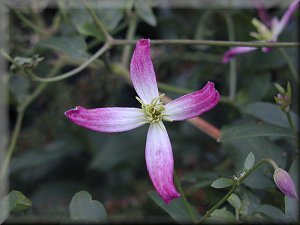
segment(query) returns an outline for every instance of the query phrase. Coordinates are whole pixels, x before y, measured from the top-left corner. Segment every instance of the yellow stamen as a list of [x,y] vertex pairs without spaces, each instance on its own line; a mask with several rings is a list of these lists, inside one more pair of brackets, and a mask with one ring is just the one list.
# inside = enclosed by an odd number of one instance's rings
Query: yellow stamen
[[141,107],[145,115],[144,120],[145,118],[145,122],[141,122],[141,124],[148,123],[158,123],[164,120],[172,122],[172,120],[167,118],[166,119],[167,114],[164,114],[165,108],[163,104],[160,100],[165,94],[161,94],[161,95],[153,99],[150,104],[146,104],[138,97],[135,98],[141,103]]

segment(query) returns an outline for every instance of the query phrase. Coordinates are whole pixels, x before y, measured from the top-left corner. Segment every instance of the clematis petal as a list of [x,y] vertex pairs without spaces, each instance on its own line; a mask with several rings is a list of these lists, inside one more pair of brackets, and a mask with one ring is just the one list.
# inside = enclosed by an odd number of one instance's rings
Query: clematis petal
[[271,24],[272,36],[272,40],[270,40],[276,42],[278,38],[278,36],[281,32],[283,30],[278,31],[280,30],[278,29],[280,25],[279,26],[279,21],[277,17],[273,17],[272,20]]
[[150,39],[142,39],[137,42],[131,61],[130,70],[130,74],[133,85],[138,95],[143,101],[144,103],[149,104],[155,98],[159,96],[155,73],[154,70],[151,58],[150,47]]
[[263,47],[262,50],[264,53],[269,53],[272,49],[273,48],[267,47]]
[[277,21],[273,21],[273,39],[277,40],[277,39],[279,35],[283,30],[284,28],[287,24],[289,20],[293,14],[297,9],[299,5],[300,0],[296,0],[291,3],[286,11],[279,22]]
[[177,121],[193,118],[211,109],[219,102],[220,96],[218,92],[214,87],[214,82],[208,82],[205,87],[198,91],[183,96],[165,105],[165,114],[169,116],[165,117],[172,120]]
[[232,48],[230,50],[226,51],[223,57],[223,63],[228,63],[234,56],[238,54],[242,54],[250,52],[255,50],[258,48],[252,47],[236,47]]
[[165,127],[162,122],[158,123],[152,123],[149,128],[147,136],[146,150],[145,155],[147,168],[152,182],[156,190],[163,200],[168,204],[172,199],[180,197],[180,194],[176,190],[173,180],[174,161],[173,160],[172,147]]
[[78,106],[75,108],[69,110],[65,112],[65,116],[77,125],[87,128],[94,131],[103,132],[120,132],[130,130],[138,127],[143,125],[144,118],[144,114],[142,110],[137,108],[124,108],[120,107],[102,108],[88,109]]

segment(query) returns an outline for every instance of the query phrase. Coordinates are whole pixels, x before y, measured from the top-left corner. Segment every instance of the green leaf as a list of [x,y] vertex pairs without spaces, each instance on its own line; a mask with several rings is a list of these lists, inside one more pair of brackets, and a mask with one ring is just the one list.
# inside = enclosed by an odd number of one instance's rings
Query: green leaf
[[50,38],[39,42],[38,45],[60,51],[62,52],[71,58],[81,61],[87,60],[89,56],[87,52],[86,51],[87,47],[85,41],[83,37],[79,35],[68,35],[70,36],[52,37]]
[[221,224],[228,223],[236,223],[236,219],[234,215],[224,207],[223,208],[214,210],[209,217],[205,220],[205,222],[212,223],[223,223]]
[[72,220],[90,222],[103,222],[107,221],[107,216],[106,211],[103,205],[99,202],[95,200],[92,200],[92,197],[88,192],[84,191],[80,191],[74,195],[69,206],[69,210],[70,216]]
[[31,200],[27,198],[24,194],[19,191],[13,190],[1,200],[1,204],[5,202],[9,203],[8,204],[8,208],[9,212],[15,212],[24,210],[32,206]]
[[278,92],[282,94],[283,95],[287,94],[286,93],[286,90],[279,84],[278,83],[274,83],[275,88],[279,91]]
[[211,185],[211,183],[219,177],[215,172],[200,170],[201,171],[196,171],[188,173],[183,176],[181,180],[187,182],[193,183],[193,185],[191,185],[191,192],[193,192],[199,189],[200,188],[207,187]]
[[10,212],[16,212],[24,210],[31,207],[33,205],[32,204],[31,200],[27,198],[24,194],[19,191],[13,190],[4,197],[0,202],[0,224],[4,221]]
[[212,187],[217,188],[224,188],[230,186],[232,186],[234,183],[232,179],[224,178],[220,178],[216,180],[211,184]]
[[263,73],[259,74],[255,73],[248,76],[245,76],[241,82],[238,91],[236,95],[236,99],[235,101],[237,105],[242,106],[239,108],[243,108],[245,104],[249,104],[249,102],[253,102],[260,101],[268,92],[269,87],[270,89],[271,83],[271,77],[270,73]]
[[239,139],[257,137],[261,137],[265,136],[272,137],[277,137],[296,138],[293,134],[290,129],[288,129],[268,124],[258,124],[254,123],[249,122],[237,125],[225,126],[222,129],[222,135],[220,139],[221,142],[225,142],[234,140]]
[[[265,122],[275,125],[287,128],[290,128],[287,117],[283,111],[282,111],[278,105],[266,102],[254,102],[256,103],[249,104],[242,108],[242,111],[245,113],[255,117]],[[291,117],[294,124],[297,125],[299,120],[297,114],[291,111]],[[299,128],[296,125],[297,129]]]
[[278,208],[271,205],[265,204],[263,204],[258,208],[254,211],[261,213],[265,215],[272,221],[278,223],[282,223],[286,222],[286,217],[284,213]]
[[27,198],[24,194],[19,191],[13,190],[7,196],[9,200],[9,211],[12,212],[21,211],[26,209],[32,206],[31,200]]
[[[157,193],[158,192],[153,191],[149,191],[151,192],[148,192],[149,197],[161,208],[165,211],[176,221],[183,224],[184,223],[191,223],[192,221],[181,197],[173,200],[168,204],[165,203]],[[194,213],[197,217],[197,219],[200,219],[200,216],[195,208],[193,208]]]
[[250,152],[247,157],[244,164],[244,169],[247,170],[251,169],[255,161],[255,158],[253,153],[251,152]]
[[136,10],[139,17],[143,20],[150,25],[155,27],[157,25],[157,21],[155,16],[150,5],[149,6],[149,1],[141,0],[136,0],[134,3],[135,10]]
[[[230,155],[235,167],[235,173],[238,174],[243,172],[244,160],[251,151],[254,154],[257,161],[258,161],[264,158],[270,158],[276,161],[279,167],[284,168],[286,162],[286,158],[281,156],[286,152],[283,148],[279,147],[268,139],[264,137],[258,137],[254,138],[235,139],[230,142],[225,142],[224,146]],[[262,189],[274,187],[274,182],[272,177],[273,173],[269,166],[263,165],[258,168],[249,176],[244,180],[243,184],[256,189]]]
[[277,51],[275,50],[276,51],[271,51],[267,54],[266,54],[261,51],[254,51],[250,54],[243,56],[245,60],[243,64],[243,66],[245,70],[249,69],[257,71],[260,71],[273,69],[277,69],[285,65],[286,64],[285,60],[282,59],[282,56],[278,50]]
[[[71,20],[78,32],[82,34],[87,36],[91,36],[95,37],[100,40],[104,40],[103,35],[99,29],[95,24],[92,18],[84,7],[82,6],[82,8],[78,9],[73,8],[68,10]],[[109,32],[113,31],[118,26],[124,15],[124,7],[104,8],[101,4],[101,1],[90,2],[89,6],[95,11],[98,18]],[[82,5],[81,3],[77,4]]]
[[104,25],[109,32],[111,32],[115,29],[116,29],[119,24],[124,16],[125,11],[123,6],[122,8],[121,5],[119,9],[118,7],[112,8],[106,8],[102,7],[101,2],[102,1],[95,1],[93,2],[97,5],[94,6],[98,8],[95,8],[95,10],[96,14],[99,19]]
[[253,213],[260,204],[261,200],[255,195],[252,192],[245,189],[244,188],[240,195],[242,200],[241,203],[241,207],[239,211],[239,212],[243,217],[247,217]]
[[240,210],[241,206],[241,201],[239,197],[235,194],[233,194],[235,193],[231,194],[229,198],[227,200],[236,210]]
[[[137,159],[142,158],[143,151],[142,151],[145,147],[145,142],[147,130],[146,126],[127,132],[122,133],[107,137],[107,135],[103,134],[96,135],[100,138],[105,137],[107,142],[100,145],[94,147],[97,148],[97,152],[94,158],[90,163],[89,168],[95,170],[103,172],[107,172],[122,164],[126,163],[138,163],[138,161],[133,159]],[[128,151],[124,155],[124,143],[126,143],[126,149],[131,149]]]
[[104,38],[102,34],[98,28],[97,28],[93,22],[92,18],[88,13],[86,9],[82,8],[78,9],[72,9],[74,8],[68,10],[70,17],[70,18],[73,24],[76,28],[79,33],[84,35],[86,36],[90,36],[95,37],[100,40],[104,40]]
[[104,40],[104,36],[103,35],[100,31],[94,24],[90,23],[85,23],[78,26],[77,25],[78,32],[86,36],[91,36],[97,38],[99,40]]
[[[87,188],[85,184],[83,180],[72,181],[69,179],[58,180],[58,179],[37,185],[31,197],[32,202],[35,207],[36,212],[42,215],[55,215],[53,214],[68,215],[69,213],[69,200],[71,200],[74,194],[78,191],[78,187],[85,189]],[[34,183],[39,183],[38,181]]]
[[[206,11],[206,12],[202,14],[199,18],[199,21],[195,31],[194,39],[205,40],[207,40],[214,39],[216,31],[212,29],[210,29],[211,25],[212,17],[215,16],[214,11]],[[207,49],[211,47],[209,46],[195,46],[195,48],[202,49]]]
[[19,103],[23,102],[27,97],[30,89],[30,81],[26,78],[22,76],[15,75],[11,77],[10,82],[9,88],[11,92],[12,95],[15,99]]
[[184,174],[182,178],[181,177],[181,181],[186,182],[190,182],[194,183],[198,181],[199,180],[207,181],[211,181],[211,182],[218,178],[218,175],[214,172],[210,171],[206,171],[201,169],[202,170],[198,170]]
[[39,55],[34,55],[34,56],[30,58],[26,57],[15,57],[14,60],[14,62],[18,65],[12,64],[10,68],[13,71],[23,70],[27,69],[31,70],[37,67],[40,62],[44,60],[44,58],[43,57],[39,57]]
[[[289,222],[295,222],[299,221],[299,201],[296,199],[285,196],[284,198],[285,206],[285,213],[288,218]],[[292,164],[289,170],[289,173],[295,184],[298,194],[299,196],[299,157],[297,157]]]
[[[42,177],[47,176],[47,174],[58,166],[65,158],[69,156],[78,154],[80,147],[80,141],[74,137],[67,137],[55,140],[46,145],[41,148],[32,149],[25,152],[14,157],[11,162],[11,166],[10,173],[14,175],[18,174],[20,178],[28,183],[28,178],[32,182]],[[32,173],[33,170],[36,173]]]

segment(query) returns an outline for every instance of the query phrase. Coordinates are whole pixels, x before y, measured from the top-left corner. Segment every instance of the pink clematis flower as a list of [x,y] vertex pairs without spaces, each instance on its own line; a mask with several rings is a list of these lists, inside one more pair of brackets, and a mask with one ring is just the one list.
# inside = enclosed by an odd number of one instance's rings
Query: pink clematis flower
[[133,85],[139,97],[135,97],[141,104],[141,108],[115,107],[88,109],[78,106],[65,112],[66,117],[76,124],[94,131],[103,132],[120,132],[130,130],[141,126],[145,124],[150,124],[147,136],[145,155],[147,168],[154,187],[163,200],[168,204],[172,199],[180,197],[173,183],[173,176],[174,164],[171,143],[163,121],[177,121],[184,120],[195,117],[213,108],[218,102],[220,97],[214,86],[214,82],[208,82],[203,89],[190,94],[185,95],[164,105],[160,98],[164,95],[159,95],[155,74],[151,58],[150,49],[150,39],[142,39],[137,42],[131,61],[130,70],[130,74]]
[[[261,21],[260,21],[253,17],[252,23],[256,28],[258,32],[250,32],[250,35],[260,41],[275,42],[278,40],[278,37],[288,23],[289,20],[293,14],[297,9],[299,5],[300,0],[296,0],[291,3],[286,11],[280,20],[275,17],[271,19],[267,13],[266,9],[261,5],[257,5],[258,15]],[[234,56],[238,54],[242,54],[254,51],[259,48],[253,47],[246,47],[241,46],[237,47],[229,49],[231,50],[226,51],[223,57],[223,63],[228,63]],[[265,53],[271,52],[271,48],[265,47],[261,49]]]

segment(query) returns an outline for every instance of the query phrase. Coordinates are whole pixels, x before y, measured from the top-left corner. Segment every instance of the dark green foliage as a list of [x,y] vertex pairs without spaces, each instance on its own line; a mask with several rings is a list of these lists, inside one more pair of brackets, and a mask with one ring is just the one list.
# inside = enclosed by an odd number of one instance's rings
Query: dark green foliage
[[[129,132],[114,134],[92,132],[72,124],[64,115],[65,111],[78,105],[88,108],[107,107],[139,107],[133,87],[119,74],[112,72],[111,64],[121,62],[124,46],[113,46],[110,50],[75,76],[58,82],[49,84],[26,111],[16,148],[10,166],[10,190],[20,190],[10,192],[10,216],[7,221],[20,223],[35,218],[44,222],[51,218],[56,222],[79,220],[95,222],[119,221],[134,222],[161,221],[192,222],[181,198],[177,199],[166,205],[154,190],[147,172],[144,154],[148,125]],[[223,54],[230,47],[179,45],[152,45],[151,53],[158,81],[175,87],[180,91],[161,87],[160,91],[173,98],[203,87],[208,80],[213,81],[222,98],[219,104],[212,110],[200,116],[221,130],[222,134],[218,141],[186,122],[175,122],[166,125],[173,149],[175,168],[194,211],[199,220],[208,209],[227,193],[234,183],[234,176],[239,177],[241,173],[250,170],[255,163],[264,158],[271,158],[282,168],[287,169],[297,184],[299,172],[297,164],[298,147],[295,135],[291,129],[286,115],[274,101],[274,96],[278,94],[273,82],[286,86],[287,81],[291,81],[292,90],[291,121],[298,126],[297,97],[297,86],[280,52],[275,48],[268,54],[258,51],[236,57],[236,69],[237,79],[235,99],[228,99],[230,76],[230,65],[221,63]],[[105,40],[104,36],[81,3],[75,7],[68,7],[69,1],[60,1],[59,6],[52,8],[48,6],[41,12],[32,6],[27,9],[16,9],[42,28],[47,34],[38,34],[15,14],[11,15],[9,50],[11,56],[16,57],[41,77],[45,77],[56,64],[62,61],[62,66],[55,75],[70,71],[91,57],[102,45]],[[256,16],[255,10],[223,7],[189,7],[181,8],[153,5],[151,1],[145,4],[140,0],[136,1],[109,7],[97,1],[91,6],[100,20],[114,38],[125,39],[128,26],[133,16],[137,16],[138,24],[133,39],[145,38],[158,39],[194,39],[228,40],[228,33],[223,13],[227,13],[234,25],[235,41],[252,41],[248,33],[254,29],[251,25],[251,18]],[[204,222],[255,223],[297,221],[298,202],[283,196],[273,183],[273,168],[264,164],[252,173],[239,187],[231,198],[211,214]],[[10,71],[10,80],[6,82],[8,93],[8,105],[12,132],[19,106],[39,84],[22,75],[20,71]],[[298,25],[293,21],[282,34],[281,41],[297,41],[293,31]],[[296,51],[292,48],[286,51],[298,67]],[[37,53],[45,60],[32,60]],[[136,14],[129,13],[131,8]],[[26,209],[32,204],[32,209]]]

